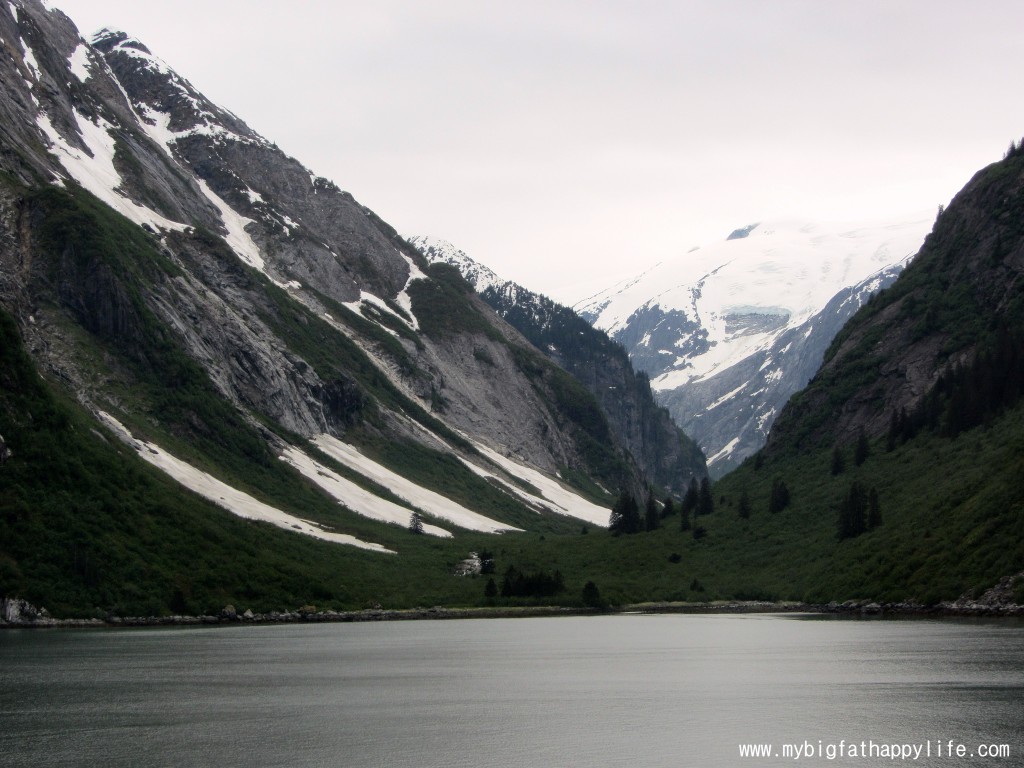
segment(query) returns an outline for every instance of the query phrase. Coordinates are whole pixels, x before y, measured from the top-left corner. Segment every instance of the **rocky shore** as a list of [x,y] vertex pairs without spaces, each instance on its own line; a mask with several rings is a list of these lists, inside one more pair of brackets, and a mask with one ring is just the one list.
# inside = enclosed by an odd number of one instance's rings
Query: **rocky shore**
[[104,618],[76,619],[62,619],[53,617],[45,608],[38,608],[19,598],[0,598],[0,628],[66,628],[176,626],[250,624],[308,623],[483,618],[583,615],[595,613],[595,609],[551,606],[475,608],[453,608],[436,606],[428,608],[394,609],[375,608],[355,611],[318,610],[315,606],[304,606],[292,611],[257,613],[249,609],[240,612],[232,605],[225,606],[218,614],[193,616],[181,615],[138,617],[108,616]]
[[249,609],[240,612],[230,604],[214,615],[134,617],[108,616],[104,618],[76,619],[55,618],[44,608],[37,608],[21,598],[0,598],[0,628],[88,628],[260,624],[350,622],[595,615],[601,613],[675,613],[698,614],[799,613],[857,617],[1024,617],[1024,606],[1011,602],[1013,582],[1005,579],[998,586],[976,598],[961,597],[957,600],[928,605],[911,602],[881,603],[867,600],[811,604],[795,602],[741,601],[715,601],[699,603],[647,603],[610,607],[604,610],[576,607],[542,606],[455,608],[437,606],[429,608],[391,609],[376,608],[354,611],[319,610],[310,604],[291,611],[256,613]]

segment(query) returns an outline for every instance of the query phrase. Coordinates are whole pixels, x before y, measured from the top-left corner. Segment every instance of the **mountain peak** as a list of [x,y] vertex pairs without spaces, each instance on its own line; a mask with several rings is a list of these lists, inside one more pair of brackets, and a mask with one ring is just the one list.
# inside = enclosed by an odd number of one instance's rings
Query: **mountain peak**
[[97,48],[104,52],[118,48],[140,51],[148,56],[152,56],[151,52],[141,41],[131,36],[127,32],[114,28],[104,27],[93,35],[91,41],[92,46]]
[[488,288],[506,285],[509,281],[502,278],[486,266],[469,257],[465,252],[446,240],[431,236],[415,236],[407,237],[408,242],[421,252],[430,263],[443,262],[457,268],[478,293],[482,293]]

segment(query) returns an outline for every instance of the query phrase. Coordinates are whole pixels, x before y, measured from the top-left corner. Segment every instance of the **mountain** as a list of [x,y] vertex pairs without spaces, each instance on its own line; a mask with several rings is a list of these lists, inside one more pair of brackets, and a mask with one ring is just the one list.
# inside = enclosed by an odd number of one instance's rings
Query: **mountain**
[[625,346],[635,366],[648,374],[659,402],[667,407],[678,424],[704,448],[712,475],[718,478],[762,446],[774,419],[791,395],[805,385],[819,365],[825,349],[843,324],[873,293],[889,285],[916,252],[934,217],[921,215],[904,221],[863,224],[827,224],[803,221],[761,222],[736,230],[727,239],[656,265],[637,277],[576,304],[577,312]]
[[[716,484],[715,495],[727,499],[723,509],[706,519],[707,534],[701,543],[708,555],[702,580],[761,595],[822,600],[910,601],[928,605],[950,600],[966,606],[997,584],[1016,585],[1013,602],[1024,604],[1024,294],[1024,152],[1015,143],[1004,159],[979,171],[939,215],[916,257],[889,288],[874,295],[835,336],[810,384],[790,400],[774,423],[765,448]],[[729,562],[730,575],[712,573],[711,562]]]
[[[474,533],[580,531],[581,524],[606,526],[613,492],[644,492],[648,482],[631,455],[611,438],[611,428],[595,397],[479,299],[455,268],[428,262],[379,217],[207,98],[137,40],[120,31],[102,30],[87,43],[65,15],[35,0],[0,5],[0,72],[0,309],[9,367],[0,405],[0,430],[9,456],[0,469],[0,501],[6,522],[0,540],[0,590],[71,611],[198,609],[247,594],[254,603],[301,599],[311,583],[334,604],[362,605],[395,598],[409,578],[441,602],[463,593],[449,566],[480,545]],[[421,517],[426,538],[406,530],[414,513]]]
[[572,310],[511,281],[505,280],[445,240],[415,235],[408,240],[432,263],[444,263],[456,267],[488,305],[552,360],[579,380],[597,400],[608,419],[616,444],[634,457],[652,484],[682,497],[692,478],[700,479],[707,474],[705,459],[699,447],[676,426],[667,410],[656,404],[646,375],[635,371],[624,348],[581,318]]

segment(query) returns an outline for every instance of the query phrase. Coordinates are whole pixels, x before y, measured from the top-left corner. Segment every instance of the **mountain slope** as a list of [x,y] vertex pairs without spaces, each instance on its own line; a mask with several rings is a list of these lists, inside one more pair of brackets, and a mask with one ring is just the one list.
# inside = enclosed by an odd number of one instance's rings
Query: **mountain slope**
[[[87,44],[64,15],[33,0],[0,5],[0,36],[5,41],[0,121],[0,304],[16,324],[18,342],[68,414],[49,431],[56,451],[118,452],[121,471],[152,476],[154,466],[175,479],[174,508],[204,497],[212,514],[263,520],[283,529],[251,546],[276,548],[279,535],[301,539],[290,551],[322,539],[347,552],[368,551],[344,566],[344,555],[311,556],[357,582],[366,556],[411,561],[413,577],[435,584],[471,531],[579,531],[579,521],[605,526],[610,492],[645,486],[631,455],[611,443],[607,421],[593,397],[484,304],[454,269],[428,263],[388,225],[331,182],[315,175],[203,95],[129,35],[106,29]],[[120,599],[103,579],[89,585],[71,563],[50,572],[27,552],[57,547],[54,527],[25,524],[16,513],[4,534],[5,570],[28,598],[43,583],[90,597],[57,602],[108,610]],[[30,417],[16,398],[6,405],[0,430],[12,454],[0,473],[3,509],[48,493],[42,468],[23,465],[30,457],[14,424]],[[175,562],[158,537],[126,545],[137,559]],[[87,489],[61,513],[85,515],[96,501]],[[422,516],[426,540],[404,531],[414,512]],[[202,534],[189,517],[179,538]],[[252,583],[248,589],[262,600],[271,593]],[[189,564],[168,565],[183,579]]]
[[409,242],[417,247],[429,261],[446,263],[456,267],[490,306],[534,345],[583,384],[598,401],[610,424],[616,443],[636,458],[649,483],[681,496],[686,490],[692,478],[702,478],[706,473],[706,465],[700,450],[673,422],[667,411],[655,403],[647,376],[635,372],[624,349],[566,307],[510,281],[505,280],[446,241],[424,237],[412,237]]
[[930,223],[930,215],[894,223],[835,225],[789,221],[758,223],[737,231],[728,239],[656,266],[636,278],[576,304],[577,311],[626,347],[635,366],[651,375],[653,390],[675,419],[706,451],[712,475],[720,476],[762,445],[774,418],[791,395],[809,380],[834,334],[870,294],[890,284],[917,249]]
[[[1024,338],[1024,154],[1016,147],[1005,159],[978,172],[939,217],[916,258],[890,288],[874,296],[837,335],[809,386],[791,399],[774,424],[765,449],[719,483],[715,490],[733,503],[705,523],[715,557],[734,562],[733,583],[760,584],[765,594],[815,599],[912,600],[927,603],[975,595],[1024,569]],[[789,501],[776,513],[768,512],[773,488],[785,484]],[[747,520],[738,515],[739,498],[745,495],[754,511]],[[873,497],[880,513],[874,521],[867,502]]]

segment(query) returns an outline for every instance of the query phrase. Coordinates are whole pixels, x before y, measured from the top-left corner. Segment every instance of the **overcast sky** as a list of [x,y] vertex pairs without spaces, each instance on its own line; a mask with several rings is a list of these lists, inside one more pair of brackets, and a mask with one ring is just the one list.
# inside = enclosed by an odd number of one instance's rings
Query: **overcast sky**
[[316,172],[336,182],[406,235],[427,234],[447,239],[504,276],[568,301],[581,283],[606,285],[755,221],[779,217],[837,221],[896,218],[947,203],[977,169],[1000,158],[1012,139],[1024,136],[1021,62],[1024,46],[1024,3],[1018,1],[716,0],[666,2],[578,0],[429,0],[273,0],[51,0],[71,17],[86,37],[106,25],[134,35],[205,94]]

